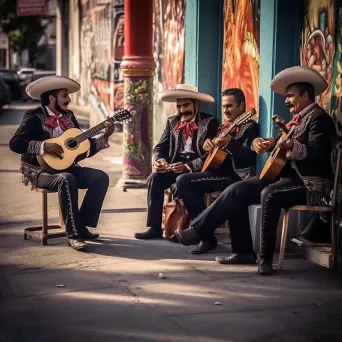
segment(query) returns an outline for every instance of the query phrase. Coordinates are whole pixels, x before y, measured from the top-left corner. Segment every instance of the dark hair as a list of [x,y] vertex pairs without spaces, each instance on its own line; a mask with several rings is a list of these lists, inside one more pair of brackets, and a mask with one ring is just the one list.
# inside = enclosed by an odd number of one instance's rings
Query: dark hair
[[301,96],[305,93],[303,92],[307,92],[308,96],[311,101],[315,101],[315,98],[314,87],[312,84],[305,82],[300,82],[298,83],[294,83],[288,86],[287,89],[288,89],[293,86],[297,88],[299,95]]
[[245,111],[246,103],[245,96],[242,90],[238,88],[229,88],[225,90],[224,90],[221,95],[223,98],[223,96],[227,96],[231,95],[235,97],[234,98],[238,105],[240,105],[241,102],[244,102],[244,109]]
[[59,89],[57,89],[53,90],[47,91],[41,94],[41,101],[42,105],[46,106],[49,105],[50,102],[49,97],[51,95],[56,98],[59,91]]

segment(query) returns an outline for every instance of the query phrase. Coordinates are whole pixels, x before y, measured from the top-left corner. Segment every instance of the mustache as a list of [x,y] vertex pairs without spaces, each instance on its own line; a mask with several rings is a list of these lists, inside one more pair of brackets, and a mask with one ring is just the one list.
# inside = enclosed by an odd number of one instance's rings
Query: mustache
[[294,107],[294,105],[292,104],[287,104],[285,105],[289,108]]
[[181,117],[184,116],[188,115],[192,115],[194,113],[191,111],[185,111],[183,112],[179,112],[179,114]]

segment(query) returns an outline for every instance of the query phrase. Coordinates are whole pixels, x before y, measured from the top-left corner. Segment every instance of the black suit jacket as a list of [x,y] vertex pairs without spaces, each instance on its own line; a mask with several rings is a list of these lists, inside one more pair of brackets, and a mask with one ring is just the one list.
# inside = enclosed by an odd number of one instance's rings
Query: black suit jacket
[[[180,120],[179,114],[168,118],[164,131],[158,143],[154,148],[152,152],[152,161],[154,162],[159,159],[164,158],[169,163],[175,162],[180,152],[182,137],[180,130],[176,130],[174,129]],[[190,167],[192,171],[200,171],[202,166],[202,161],[200,158],[206,153],[203,149],[203,144],[206,139],[213,139],[216,135],[219,123],[216,117],[206,113],[200,112],[196,118],[196,122],[198,126],[198,130],[194,133],[192,145],[193,149],[199,158],[186,163]]]
[[[35,186],[36,179],[40,172],[42,171],[36,157],[40,152],[40,148],[43,141],[52,137],[53,129],[45,125],[44,121],[49,117],[45,107],[41,106],[33,110],[29,110],[25,113],[21,123],[14,135],[10,141],[9,146],[12,151],[21,154],[21,158],[22,164],[21,171],[24,175],[24,183],[26,184],[30,181],[33,187]],[[91,146],[88,157],[92,156],[105,147],[104,137],[101,137],[97,139],[90,139]],[[72,111],[68,110],[64,115],[71,123],[65,128],[80,128],[76,118]]]

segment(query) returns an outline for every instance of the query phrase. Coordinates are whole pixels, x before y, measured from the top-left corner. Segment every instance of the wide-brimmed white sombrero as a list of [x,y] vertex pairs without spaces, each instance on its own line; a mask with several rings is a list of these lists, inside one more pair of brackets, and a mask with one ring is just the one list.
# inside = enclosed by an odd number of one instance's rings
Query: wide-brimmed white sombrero
[[195,99],[206,102],[215,102],[215,99],[211,96],[207,94],[198,92],[198,88],[194,86],[185,84],[178,84],[177,83],[176,88],[166,90],[160,95],[160,99],[165,102],[176,102],[178,98],[179,99],[186,98],[192,99]]
[[270,88],[275,92],[282,95],[287,95],[286,89],[292,84],[303,82],[311,84],[314,88],[315,96],[322,94],[327,88],[328,84],[322,76],[316,71],[310,68],[301,66],[296,66],[289,68],[285,69],[278,73],[272,80]]
[[50,76],[46,76],[39,79],[30,83],[26,88],[26,92],[31,98],[36,99],[40,99],[41,94],[45,92],[57,89],[67,89],[68,93],[72,93],[77,92],[80,88],[79,83],[69,78],[55,75]]

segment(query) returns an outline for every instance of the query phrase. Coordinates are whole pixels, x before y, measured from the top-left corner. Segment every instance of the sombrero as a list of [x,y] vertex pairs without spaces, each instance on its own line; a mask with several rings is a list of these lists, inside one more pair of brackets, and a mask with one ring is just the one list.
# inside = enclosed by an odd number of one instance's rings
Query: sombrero
[[77,92],[80,88],[79,83],[69,78],[55,75],[50,76],[46,76],[39,79],[30,83],[26,88],[26,92],[31,98],[36,99],[40,99],[41,94],[45,92],[57,89],[67,89],[68,93],[72,93]]
[[327,88],[328,84],[322,76],[316,71],[310,68],[306,67],[298,66],[285,69],[278,73],[272,80],[270,88],[275,92],[282,95],[286,95],[287,94],[286,90],[291,84],[303,82],[311,84],[314,88],[315,96],[322,94]]
[[195,99],[206,102],[215,102],[215,99],[211,96],[207,94],[198,92],[198,88],[197,87],[185,84],[178,84],[177,83],[176,88],[166,90],[161,94],[160,99],[165,102],[176,102],[178,98],[179,99],[186,98],[192,99]]

